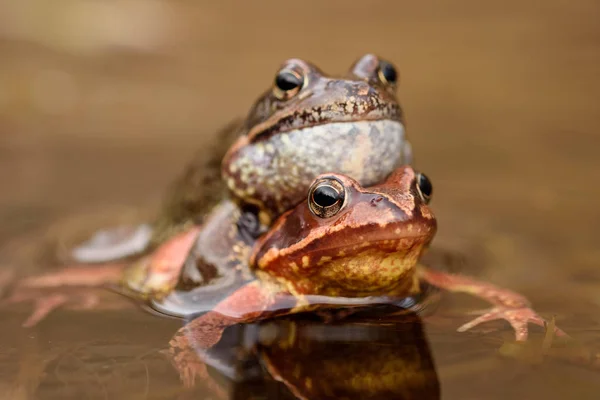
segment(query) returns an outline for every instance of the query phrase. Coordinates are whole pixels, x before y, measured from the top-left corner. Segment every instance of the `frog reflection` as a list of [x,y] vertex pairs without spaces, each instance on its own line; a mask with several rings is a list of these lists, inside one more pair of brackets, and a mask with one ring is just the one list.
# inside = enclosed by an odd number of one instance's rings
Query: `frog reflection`
[[[227,345],[213,348],[213,358],[220,350],[238,363],[228,371],[233,381],[227,398],[236,399],[260,398],[301,399],[440,399],[440,388],[435,367],[418,315],[410,311],[402,311],[399,316],[393,313],[399,309],[388,306],[366,308],[341,321],[327,322],[308,313],[278,319],[259,324],[237,326],[227,331],[224,338]],[[232,352],[231,342],[236,339],[239,344]],[[221,387],[221,393],[224,397],[226,391]]]

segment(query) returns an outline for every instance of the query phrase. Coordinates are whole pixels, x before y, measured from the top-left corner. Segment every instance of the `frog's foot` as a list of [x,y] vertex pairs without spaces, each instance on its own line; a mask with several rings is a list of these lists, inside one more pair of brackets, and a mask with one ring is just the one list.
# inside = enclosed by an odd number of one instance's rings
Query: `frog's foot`
[[85,263],[98,263],[107,262],[139,254],[146,249],[152,235],[152,228],[148,225],[145,224],[134,227],[124,226],[106,230],[99,231],[87,241],[72,250],[72,258],[78,262]]
[[208,385],[210,390],[217,393],[222,390],[213,380],[207,370],[207,366],[210,365],[221,372],[224,372],[221,365],[212,358],[206,351],[218,343],[225,328],[230,325],[234,325],[235,321],[222,315],[220,315],[211,311],[196,319],[186,326],[180,329],[172,338],[169,343],[169,348],[163,352],[170,360],[172,364],[179,374],[182,382],[185,387],[190,388],[195,385],[196,379]]
[[28,302],[34,302],[34,310],[22,325],[25,327],[33,327],[54,310],[60,307],[65,306],[71,309],[93,309],[98,303],[98,294],[89,289],[118,282],[121,276],[124,265],[120,264],[109,264],[101,266],[89,267],[72,267],[34,277],[25,278],[15,284],[10,296],[2,301],[2,305],[11,305]]
[[5,304],[15,304],[32,301],[34,302],[34,310],[22,324],[23,327],[30,328],[35,326],[53,311],[63,306],[73,309],[81,310],[94,308],[98,303],[98,294],[87,291],[81,291],[58,293],[53,293],[41,294],[36,291],[21,291],[15,293],[10,297],[2,302]]
[[[457,275],[434,270],[419,266],[420,277],[433,286],[453,292],[459,292],[471,294],[493,304],[493,308],[474,320],[461,326],[457,331],[464,332],[482,323],[495,320],[504,319],[511,325],[515,332],[516,341],[526,341],[528,334],[528,324],[532,323],[544,327],[547,322],[531,308],[528,300],[523,296],[508,289],[503,288],[465,276]],[[567,336],[565,332],[555,327],[556,336]]]
[[[503,307],[499,306],[491,309],[480,316],[458,328],[457,331],[464,332],[482,323],[495,320],[506,320],[511,326],[515,332],[516,341],[526,341],[528,336],[528,324],[531,323],[543,327],[547,327],[547,322],[532,309],[528,307],[518,308]],[[557,327],[554,327],[554,333],[558,336],[567,336],[566,333]]]
[[187,337],[187,329],[184,327],[176,333],[169,343],[169,349],[162,352],[170,359],[170,361],[178,372],[181,380],[185,387],[193,387],[197,376],[201,381],[209,378],[206,365],[198,356],[190,344]]
[[182,381],[187,386],[192,386],[196,377],[204,378],[206,374],[206,364],[210,365],[226,375],[230,376],[220,363],[208,354],[208,350],[219,342],[225,329],[239,323],[250,322],[259,320],[269,313],[274,312],[288,313],[291,308],[288,296],[278,297],[276,292],[271,292],[259,283],[255,281],[247,284],[216,305],[214,309],[193,320],[177,332],[169,343],[169,348],[166,353],[179,373]]
[[228,398],[226,390],[214,380],[208,372],[206,363],[202,362],[196,354],[183,349],[179,353],[174,346],[173,339],[170,346],[169,350],[161,351],[171,362],[179,374],[182,384],[187,388],[191,388],[195,386],[196,380],[203,382],[211,393],[216,395],[219,398]]

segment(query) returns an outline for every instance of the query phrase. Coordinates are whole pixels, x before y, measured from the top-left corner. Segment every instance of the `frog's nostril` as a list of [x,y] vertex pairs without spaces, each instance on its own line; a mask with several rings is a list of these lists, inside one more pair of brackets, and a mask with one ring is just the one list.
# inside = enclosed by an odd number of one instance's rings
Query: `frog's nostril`
[[374,198],[370,200],[370,204],[372,207],[376,207],[380,201],[381,202],[383,199],[384,198],[380,196],[375,198]]

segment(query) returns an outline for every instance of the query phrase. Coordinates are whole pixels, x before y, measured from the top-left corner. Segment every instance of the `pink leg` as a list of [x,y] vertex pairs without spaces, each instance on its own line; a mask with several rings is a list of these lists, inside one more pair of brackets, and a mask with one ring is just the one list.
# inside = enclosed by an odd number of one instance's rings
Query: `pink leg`
[[77,266],[67,267],[57,271],[23,279],[16,284],[17,289],[23,288],[30,289],[45,289],[67,287],[100,287],[104,285],[118,283],[121,278],[124,269],[126,265],[122,263],[109,264],[94,266]]
[[62,291],[50,293],[34,289],[29,290],[21,290],[17,291],[10,297],[3,301],[4,304],[14,304],[29,301],[34,301],[34,310],[22,325],[23,327],[30,328],[36,325],[54,310],[62,306],[67,306],[72,309],[90,309],[96,306],[98,302],[98,295],[92,290],[87,289],[83,290],[69,290],[63,289]]
[[238,323],[258,320],[268,312],[269,307],[277,301],[277,297],[272,293],[267,292],[256,282],[251,282],[240,289],[219,304],[211,311],[192,321],[176,333],[170,341],[168,353],[174,366],[179,372],[185,386],[190,387],[194,385],[195,377],[207,377],[206,366],[207,359],[203,357],[203,353],[219,342],[224,331],[228,327]]
[[[177,235],[157,248],[154,253],[133,264],[126,272],[125,280],[129,287],[136,292],[142,293],[156,298],[168,294],[176,285],[180,275],[181,270],[195,243],[201,228],[200,226],[194,226],[189,229]],[[142,280],[134,279],[139,276],[145,277]],[[127,279],[127,275],[131,275],[133,279]]]
[[[175,285],[184,262],[199,232],[199,227],[194,227],[176,236],[161,246],[151,255],[143,258],[130,267],[123,263],[113,263],[91,266],[71,266],[54,272],[26,278],[16,283],[13,293],[4,303],[13,304],[33,300],[35,304],[33,313],[23,324],[27,327],[32,327],[42,320],[52,311],[64,305],[73,304],[71,308],[88,309],[95,307],[99,301],[95,293],[69,290],[66,288],[75,288],[113,286],[120,286],[124,279],[124,269],[129,273],[134,269],[147,278],[138,285],[130,289],[146,294],[154,295],[170,291]],[[50,289],[54,290],[48,293]]]
[[34,310],[22,325],[28,328],[35,326],[54,310],[64,305],[71,304],[75,305],[79,308],[92,308],[97,302],[97,294],[88,289],[74,290],[73,288],[83,288],[100,287],[107,284],[115,284],[120,280],[124,265],[114,264],[108,264],[103,266],[89,267],[76,267],[66,268],[53,273],[44,274],[39,276],[26,278],[16,283],[12,293],[7,299],[3,300],[1,304],[15,304],[30,301],[34,301]]
[[[504,319],[511,325],[515,332],[516,341],[526,341],[528,336],[528,322],[545,327],[547,322],[542,318],[531,308],[528,300],[523,296],[510,290],[501,288],[491,284],[473,279],[469,277],[451,274],[420,267],[420,275],[422,279],[434,286],[453,292],[461,292],[470,294],[490,302],[494,307],[479,317],[457,328],[459,332],[464,332],[482,323],[494,320]],[[566,336],[565,332],[555,327],[554,333],[558,336]]]

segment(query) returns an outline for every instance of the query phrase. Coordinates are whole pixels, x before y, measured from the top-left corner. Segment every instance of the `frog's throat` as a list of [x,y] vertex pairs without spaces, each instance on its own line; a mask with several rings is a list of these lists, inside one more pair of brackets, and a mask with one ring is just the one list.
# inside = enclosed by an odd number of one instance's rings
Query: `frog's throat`
[[315,177],[326,172],[334,172],[351,176],[365,187],[380,182],[401,164],[410,164],[412,160],[411,148],[406,139],[404,125],[398,121],[389,119],[331,123],[301,128],[275,135],[263,141],[244,146],[239,146],[230,162],[226,163],[224,169],[224,177],[230,190],[238,197],[258,205],[266,205],[266,208],[282,211],[294,205],[306,195],[306,189]]
[[408,249],[391,252],[379,249],[366,249],[360,253],[328,259],[323,257],[316,265],[310,265],[310,260],[303,258],[306,262],[301,265],[292,262],[287,265],[281,265],[277,271],[261,271],[257,275],[263,278],[267,275],[276,280],[289,292],[298,295],[312,294],[316,295],[356,297],[389,295],[394,296],[400,296],[414,294],[418,289],[416,282],[416,266],[420,252],[415,249]]

